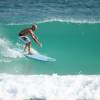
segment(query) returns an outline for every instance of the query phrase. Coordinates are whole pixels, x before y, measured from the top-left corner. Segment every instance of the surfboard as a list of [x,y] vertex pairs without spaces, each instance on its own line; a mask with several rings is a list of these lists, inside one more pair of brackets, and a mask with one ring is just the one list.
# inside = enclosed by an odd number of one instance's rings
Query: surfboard
[[21,49],[20,48],[16,48],[16,51],[20,52],[22,54],[26,57],[32,59],[43,61],[49,62],[53,62],[57,60],[56,59],[51,57],[49,57],[45,55],[41,54],[37,52],[36,52],[32,54],[28,54]]

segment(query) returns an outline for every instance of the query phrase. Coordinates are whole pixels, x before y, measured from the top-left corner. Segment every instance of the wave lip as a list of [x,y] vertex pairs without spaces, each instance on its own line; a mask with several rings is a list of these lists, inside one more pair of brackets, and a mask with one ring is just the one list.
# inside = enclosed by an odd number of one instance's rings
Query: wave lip
[[74,20],[76,19],[70,19],[72,18],[68,19],[67,19],[53,18],[47,18],[43,20],[40,20],[32,22],[27,22],[19,23],[21,22],[15,23],[9,23],[6,25],[29,25],[35,23],[37,24],[51,22],[58,22],[56,21],[60,22],[73,23],[84,24],[88,23],[86,24],[94,24],[98,23],[96,24],[100,23],[100,20],[90,19],[92,20],[87,19],[89,20],[83,19],[85,20],[80,19]]
[[3,100],[25,100],[29,99],[30,100],[30,98],[34,100],[34,98],[38,98],[35,100],[67,100],[100,100],[100,95],[99,97],[100,89],[100,75],[67,75],[61,76],[56,74],[50,75],[14,75],[4,74],[0,74],[0,99]]

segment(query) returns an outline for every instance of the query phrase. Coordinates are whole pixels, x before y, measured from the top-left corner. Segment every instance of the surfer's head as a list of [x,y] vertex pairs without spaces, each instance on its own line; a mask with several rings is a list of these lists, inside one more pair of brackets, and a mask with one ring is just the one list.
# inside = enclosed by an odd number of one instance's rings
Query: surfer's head
[[35,31],[37,29],[37,25],[32,25],[32,30]]

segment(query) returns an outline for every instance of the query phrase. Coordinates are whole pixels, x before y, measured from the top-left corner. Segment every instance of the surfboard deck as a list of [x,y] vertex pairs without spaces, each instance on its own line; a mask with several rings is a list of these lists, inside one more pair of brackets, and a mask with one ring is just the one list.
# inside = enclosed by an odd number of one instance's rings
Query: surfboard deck
[[20,48],[16,48],[16,51],[20,52],[22,54],[26,57],[32,59],[43,61],[49,62],[53,62],[57,60],[56,59],[51,57],[46,56],[39,53],[28,54],[21,49]]

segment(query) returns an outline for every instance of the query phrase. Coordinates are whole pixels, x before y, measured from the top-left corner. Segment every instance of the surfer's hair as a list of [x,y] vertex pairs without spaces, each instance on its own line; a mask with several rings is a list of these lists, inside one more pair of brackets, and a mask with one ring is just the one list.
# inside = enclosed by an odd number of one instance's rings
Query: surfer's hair
[[37,25],[32,25],[32,30],[36,30],[37,29]]

